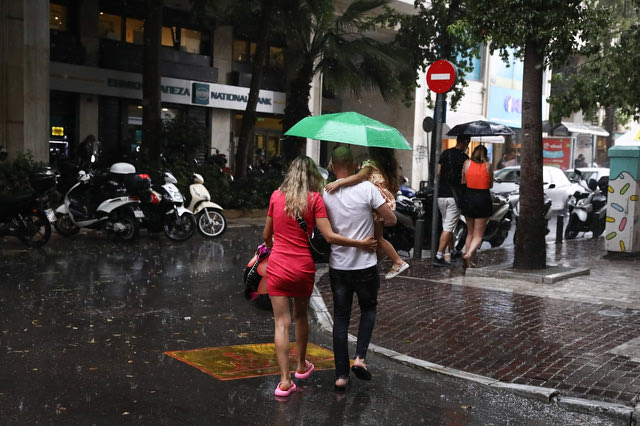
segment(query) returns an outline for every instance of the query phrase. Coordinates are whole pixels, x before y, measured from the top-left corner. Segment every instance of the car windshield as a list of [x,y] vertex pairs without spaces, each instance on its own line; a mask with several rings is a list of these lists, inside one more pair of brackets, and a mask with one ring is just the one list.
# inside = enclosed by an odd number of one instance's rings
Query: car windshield
[[506,182],[511,182],[518,183],[520,180],[520,169],[502,169],[495,172],[494,177],[495,181]]
[[582,171],[581,169],[581,176],[579,176],[576,172],[572,170],[573,171],[567,171],[566,174],[567,178],[572,182],[578,182],[583,179],[588,182],[590,178],[592,178],[596,179],[597,177],[597,172],[595,171]]

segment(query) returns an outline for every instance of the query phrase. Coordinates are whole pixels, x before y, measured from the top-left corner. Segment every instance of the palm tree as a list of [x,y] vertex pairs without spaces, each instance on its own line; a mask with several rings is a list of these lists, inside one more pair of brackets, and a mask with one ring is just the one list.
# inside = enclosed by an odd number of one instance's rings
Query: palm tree
[[[288,80],[287,89],[287,101],[283,123],[283,131],[287,130],[300,120],[310,115],[308,104],[312,80],[317,73],[322,73],[324,88],[335,92],[349,90],[356,95],[362,91],[377,88],[385,100],[400,95],[402,85],[414,85],[415,71],[406,68],[409,61],[404,60],[403,50],[369,37],[367,33],[383,27],[386,10],[382,7],[387,5],[389,0],[355,0],[342,13],[335,8],[335,0],[289,0],[287,7],[283,12],[287,15],[285,32],[286,36],[285,63]],[[283,142],[284,157],[289,160],[302,152],[304,139],[288,137]]]

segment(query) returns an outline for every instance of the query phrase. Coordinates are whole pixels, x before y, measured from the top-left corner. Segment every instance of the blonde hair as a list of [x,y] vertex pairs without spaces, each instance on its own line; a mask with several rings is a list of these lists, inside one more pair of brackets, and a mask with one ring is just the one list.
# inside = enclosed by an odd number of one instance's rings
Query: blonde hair
[[478,145],[473,151],[471,156],[471,160],[477,163],[484,163],[489,161],[488,158],[488,152],[486,147],[482,145]]
[[294,218],[303,216],[307,209],[307,204],[309,192],[322,192],[324,187],[324,180],[320,174],[314,161],[309,156],[299,156],[293,160],[281,185],[278,190],[285,195],[285,213]]

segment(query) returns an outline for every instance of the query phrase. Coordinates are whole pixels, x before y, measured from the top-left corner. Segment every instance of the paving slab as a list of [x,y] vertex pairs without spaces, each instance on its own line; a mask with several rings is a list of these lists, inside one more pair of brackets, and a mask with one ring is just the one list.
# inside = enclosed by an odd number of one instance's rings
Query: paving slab
[[[547,246],[548,269],[540,271],[516,271],[511,268],[513,249],[505,248],[480,251],[477,268],[464,270],[459,262],[450,268],[433,268],[429,258],[407,260],[411,266],[406,273],[392,280],[381,280],[377,321],[372,341],[375,349],[383,348],[399,361],[412,362],[417,366],[454,375],[461,372],[493,386],[513,387],[543,398],[563,397],[565,405],[580,400],[585,407],[599,406],[617,413],[632,413],[640,393],[640,294],[639,288],[640,264],[639,256],[618,256],[604,251],[603,240],[582,240]],[[319,296],[325,304],[325,317],[330,316],[332,304],[328,275],[320,271],[317,286]],[[350,332],[355,334],[359,316],[358,303],[354,303]],[[381,274],[389,267],[389,262],[382,262]]]

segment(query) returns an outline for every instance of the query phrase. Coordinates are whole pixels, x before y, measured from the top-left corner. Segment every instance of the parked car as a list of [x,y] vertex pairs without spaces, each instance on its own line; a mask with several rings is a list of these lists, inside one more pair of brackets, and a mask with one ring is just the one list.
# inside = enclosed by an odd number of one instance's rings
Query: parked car
[[581,179],[588,183],[591,178],[595,179],[597,183],[601,177],[605,176],[609,176],[610,172],[609,168],[584,167],[577,168],[581,175],[580,177],[574,168],[566,171],[565,174],[570,181],[574,183],[579,183]]
[[[552,210],[562,210],[566,209],[568,198],[580,187],[570,181],[560,168],[549,166],[543,166],[543,184],[544,192],[548,195],[552,202]],[[507,197],[513,194],[517,194],[519,190],[520,178],[520,166],[511,166],[496,171],[494,175],[494,184],[491,190],[493,192]]]

